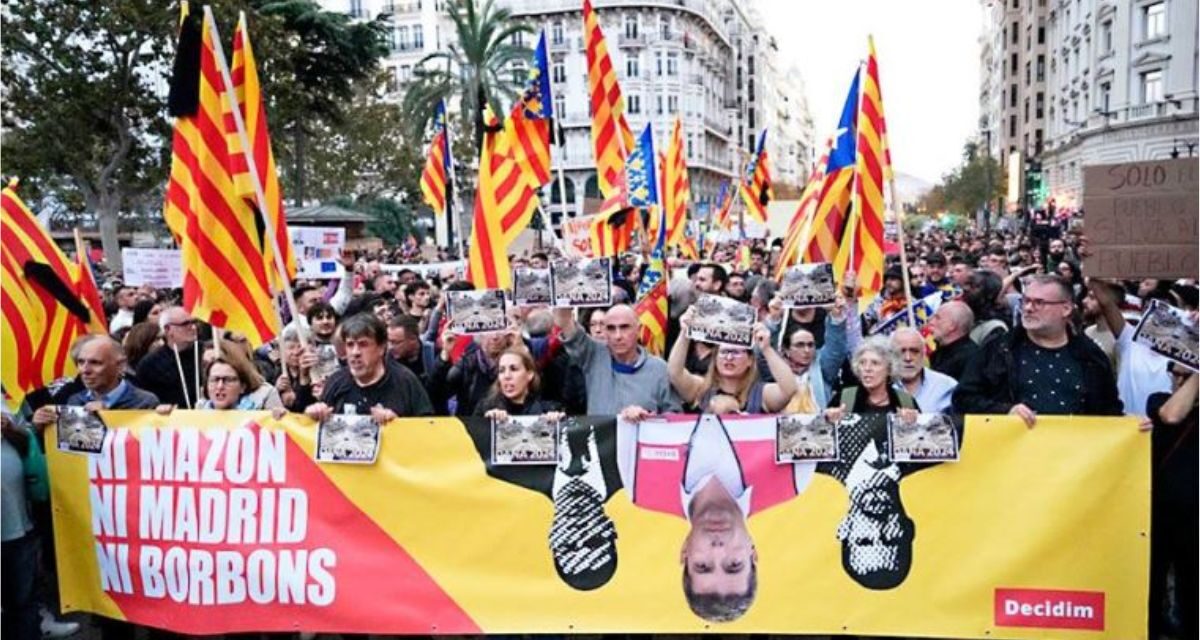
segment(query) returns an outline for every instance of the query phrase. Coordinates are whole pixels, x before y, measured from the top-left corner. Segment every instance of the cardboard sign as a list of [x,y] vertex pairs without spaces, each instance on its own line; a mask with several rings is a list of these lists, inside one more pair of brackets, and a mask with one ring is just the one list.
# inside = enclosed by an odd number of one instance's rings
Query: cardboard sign
[[571,258],[588,258],[592,257],[590,234],[591,224],[595,216],[583,216],[563,219],[561,226],[564,254]]
[[150,249],[126,247],[122,249],[123,274],[125,284],[136,286],[148,285],[158,289],[167,289],[183,287],[183,276],[180,249]]
[[1089,240],[1090,252],[1083,265],[1084,274],[1090,277],[1127,279],[1156,278],[1161,279],[1196,278],[1200,268],[1197,257],[1200,228],[1200,201],[1197,196],[1199,167],[1193,159],[1169,160],[1084,167],[1084,232]]
[[340,262],[342,250],[345,244],[345,229],[333,227],[303,227],[295,226],[290,228],[294,252],[297,257],[297,279],[331,279],[340,277],[341,271]]

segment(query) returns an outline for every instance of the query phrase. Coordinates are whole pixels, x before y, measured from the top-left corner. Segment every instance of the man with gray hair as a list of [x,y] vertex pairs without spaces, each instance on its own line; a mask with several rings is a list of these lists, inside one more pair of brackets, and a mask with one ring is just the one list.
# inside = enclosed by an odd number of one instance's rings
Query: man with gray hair
[[183,307],[171,307],[160,313],[159,324],[164,340],[164,347],[154,350],[142,359],[137,368],[137,380],[149,391],[159,398],[161,403],[190,408],[198,401],[199,355],[196,344],[198,336],[197,322]]
[[969,306],[963,302],[954,300],[942,304],[927,323],[937,346],[930,358],[930,369],[957,380],[961,377],[969,361],[979,349],[978,345],[968,337],[974,324],[974,315]]
[[[71,350],[77,366],[84,389],[71,395],[64,403],[68,406],[82,406],[91,411],[106,409],[152,409],[160,403],[155,395],[135,386],[124,378],[125,354],[119,342],[107,335],[84,335],[78,339]],[[35,410],[31,422],[40,430],[57,421],[58,413],[56,406],[48,405]]]
[[985,342],[964,373],[953,396],[954,408],[960,413],[1017,415],[1032,429],[1039,414],[1064,415],[1122,415],[1123,407],[1110,361],[1100,348],[1087,337],[1073,333],[1068,329],[1074,307],[1072,287],[1056,275],[1039,275],[1030,277],[1021,302],[1021,326]]
[[900,328],[893,332],[890,338],[892,346],[898,353],[900,361],[893,385],[897,389],[903,389],[916,400],[918,406],[927,413],[945,413],[951,411],[952,395],[957,383],[954,378],[925,367],[925,339],[917,330],[907,326]]

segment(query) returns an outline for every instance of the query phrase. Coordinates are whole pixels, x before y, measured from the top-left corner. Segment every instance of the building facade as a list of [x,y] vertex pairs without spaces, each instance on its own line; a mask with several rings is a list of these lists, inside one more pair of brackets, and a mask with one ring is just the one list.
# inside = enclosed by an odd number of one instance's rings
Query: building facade
[[[635,134],[652,122],[657,150],[665,153],[676,115],[682,118],[694,215],[704,216],[713,206],[722,183],[742,172],[761,130],[766,127],[772,175],[775,181],[802,184],[813,157],[812,124],[798,71],[779,72],[775,39],[767,33],[752,3],[742,0],[597,0],[593,1],[625,99],[627,119]],[[586,58],[582,28],[582,0],[498,0],[517,18],[547,36],[556,118],[565,134],[565,148],[552,147],[554,176],[544,200],[555,223],[564,215],[575,217],[596,208],[601,200],[592,156]],[[453,45],[454,31],[443,0],[322,0],[322,6],[368,20],[387,13],[392,26],[391,53],[383,63],[389,72],[389,86],[397,100],[420,60],[427,54]],[[562,167],[567,202],[561,198],[557,168]],[[537,36],[522,43],[532,48]]]
[[1082,207],[1083,166],[1193,156],[1198,154],[1197,69],[1197,3],[1193,0],[1058,0],[1050,11],[1051,53],[1049,72],[1048,142],[1041,166],[1049,195],[1059,207]]

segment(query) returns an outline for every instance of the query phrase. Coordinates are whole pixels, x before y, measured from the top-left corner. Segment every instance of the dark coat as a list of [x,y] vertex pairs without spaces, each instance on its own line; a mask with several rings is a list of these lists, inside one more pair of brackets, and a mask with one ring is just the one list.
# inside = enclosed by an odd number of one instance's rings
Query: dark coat
[[[1021,345],[1032,344],[1025,330],[1019,327],[1004,334],[997,335],[985,342],[966,368],[953,395],[953,405],[956,412],[967,414],[1006,414],[1016,404],[1022,403],[1023,399],[1016,396],[1018,374],[1014,354]],[[1123,415],[1123,405],[1118,396],[1115,376],[1109,359],[1092,340],[1084,336],[1072,334],[1066,346],[1067,353],[1081,365],[1083,377],[1083,405],[1080,415]]]

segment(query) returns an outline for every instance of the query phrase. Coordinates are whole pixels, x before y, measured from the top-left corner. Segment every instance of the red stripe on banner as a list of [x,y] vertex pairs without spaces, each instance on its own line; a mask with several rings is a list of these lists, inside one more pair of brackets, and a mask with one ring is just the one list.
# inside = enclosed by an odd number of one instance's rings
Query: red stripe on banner
[[[6,354],[6,358],[11,358],[16,368],[18,384],[22,391],[27,391],[32,389],[33,372],[29,357],[32,352],[32,339],[27,322],[33,319],[24,317],[14,301],[11,292],[0,297],[0,311],[13,334],[16,348],[16,354]],[[14,282],[19,281],[16,270],[10,262],[10,257],[6,255],[3,258],[3,268]]]
[[70,279],[65,276],[70,273],[58,247],[51,244],[46,233],[40,225],[32,216],[31,212],[24,210],[14,197],[6,194],[3,200],[3,207],[10,216],[13,223],[22,230],[34,247],[42,255],[36,256],[31,249],[23,243],[8,243],[4,246],[9,250],[15,250],[17,246],[27,252],[25,259],[33,259],[47,264],[68,283]]

